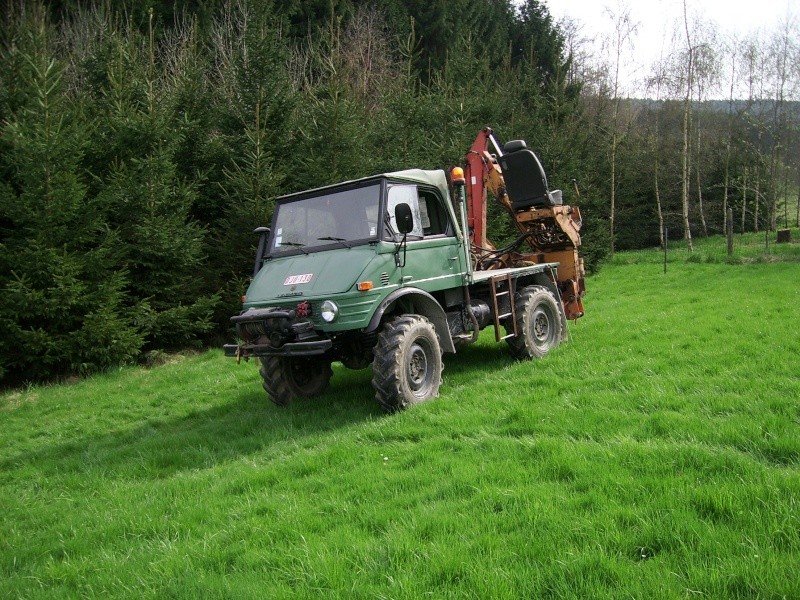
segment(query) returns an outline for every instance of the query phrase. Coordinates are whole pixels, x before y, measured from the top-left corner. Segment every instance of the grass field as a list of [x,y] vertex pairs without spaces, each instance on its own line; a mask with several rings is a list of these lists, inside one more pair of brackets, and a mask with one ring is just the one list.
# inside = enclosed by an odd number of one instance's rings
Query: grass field
[[0,597],[271,598],[800,598],[800,262],[713,264],[689,262],[664,274],[657,262],[622,260],[588,280],[587,317],[570,326],[571,340],[541,362],[515,363],[489,333],[462,354],[446,357],[441,397],[399,415],[384,416],[371,396],[370,372],[337,369],[328,394],[281,410],[265,401],[254,364],[239,366],[216,350],[151,369],[130,368],[70,385],[34,388],[0,395]]

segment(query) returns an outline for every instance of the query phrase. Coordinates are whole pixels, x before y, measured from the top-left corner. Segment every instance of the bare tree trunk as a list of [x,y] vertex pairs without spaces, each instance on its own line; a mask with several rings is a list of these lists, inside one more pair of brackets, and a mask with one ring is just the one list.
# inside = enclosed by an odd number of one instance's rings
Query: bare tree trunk
[[[659,232],[660,246],[662,250],[666,250],[667,242],[665,228],[664,217],[660,193],[660,154],[659,150],[660,134],[660,127],[662,110],[660,107],[655,114],[655,131],[652,140],[652,147],[654,158],[654,188],[659,227]],[[658,71],[655,79],[656,87],[656,100],[660,102],[661,98],[661,87],[665,79],[663,69],[663,51],[658,62]]]
[[789,169],[788,165],[784,165],[783,195],[784,203],[784,227],[787,228],[789,227],[788,214],[789,192]]
[[[736,58],[737,54],[733,46],[730,53],[731,59],[731,69],[730,86],[728,108],[727,131],[725,155],[724,168],[724,183],[723,206],[723,219],[727,224],[728,214],[728,205],[730,178],[730,168],[731,146],[733,112],[734,86],[736,75]],[[732,221],[731,223],[731,235],[732,233]]]
[[724,170],[723,209],[723,217],[727,219],[728,199],[729,195],[730,165],[730,136],[726,142],[726,152]]
[[697,189],[698,197],[698,205],[700,216],[701,222],[701,226],[703,233],[703,237],[708,237],[708,230],[704,212],[702,190],[701,185],[700,168],[699,163],[696,167],[697,180],[698,190]]
[[[611,175],[610,206],[610,215],[609,219],[610,231],[610,248],[612,256],[615,249],[615,215],[616,193],[616,152],[617,142],[616,121],[618,108],[615,108],[614,124],[613,126],[614,130],[612,134],[611,155]],[[618,99],[615,99],[615,105],[618,105]]]
[[682,172],[682,212],[684,231],[684,238],[687,244],[687,250],[693,251],[692,237],[689,216],[689,175],[690,167],[689,163],[688,136],[690,104],[687,100],[684,111],[684,130]]
[[610,228],[610,249],[612,256],[615,250],[615,225],[616,203],[616,157],[618,141],[618,128],[619,108],[620,100],[618,95],[619,73],[619,55],[617,60],[614,84],[614,104],[613,115],[610,165],[611,169],[610,210],[609,224]]
[[689,251],[693,250],[689,216],[689,146],[690,102],[688,94],[684,104],[683,127],[682,166],[682,212],[684,231],[684,237]]
[[[753,225],[755,233],[759,232],[759,221],[760,187],[760,161],[757,161],[756,168],[754,176],[755,178],[755,186],[754,190],[755,194],[755,199],[753,215]],[[760,135],[759,140],[760,142]]]
[[778,149],[777,144],[774,140],[770,155],[769,176],[765,186],[766,197],[765,200],[765,208],[767,211],[767,217],[765,220],[767,228],[771,231],[776,230],[777,226],[777,186],[776,186],[778,158]]
[[697,129],[696,165],[695,167],[697,182],[698,205],[701,222],[701,225],[704,237],[708,237],[708,231],[704,211],[701,178],[701,165],[700,154],[701,132],[698,124]]
[[778,187],[777,182],[779,177],[778,170],[781,164],[781,154],[786,145],[786,137],[787,131],[784,107],[785,97],[785,89],[790,75],[787,67],[790,53],[790,42],[792,35],[792,25],[789,20],[785,20],[779,39],[775,40],[772,53],[777,54],[774,58],[776,82],[773,111],[773,129],[769,187],[770,194],[769,205],[770,209],[769,220],[770,231],[775,231],[777,227],[778,199]]
[[686,0],[683,1],[684,14],[684,20],[688,51],[688,63],[686,73],[686,91],[684,99],[682,155],[682,212],[684,231],[684,238],[687,244],[687,248],[690,252],[693,250],[689,216],[689,134],[693,63],[693,50],[689,32]]
[[620,140],[619,128],[620,106],[620,70],[624,47],[630,43],[632,37],[638,25],[632,23],[629,8],[624,8],[619,15],[606,8],[606,13],[614,22],[613,42],[615,51],[614,62],[613,95],[613,109],[611,151],[610,161],[611,179],[610,202],[610,235],[611,253],[614,254],[615,246],[616,200],[617,151]]
[[748,168],[745,164],[743,174],[742,197],[741,224],[741,233],[743,234],[745,230],[746,223],[745,222],[746,215],[747,193]]
[[654,187],[656,199],[659,228],[660,246],[662,250],[666,248],[666,242],[664,234],[664,220],[660,196],[659,179],[659,164],[658,155],[656,155],[654,173]]

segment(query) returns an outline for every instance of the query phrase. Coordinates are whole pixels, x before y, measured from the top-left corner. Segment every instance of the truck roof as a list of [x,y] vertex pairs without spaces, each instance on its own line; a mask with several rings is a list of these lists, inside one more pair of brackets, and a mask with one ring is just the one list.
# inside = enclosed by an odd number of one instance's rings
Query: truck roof
[[277,197],[277,201],[288,199],[303,195],[314,195],[317,193],[337,188],[385,178],[395,180],[399,180],[426,185],[438,188],[444,199],[449,197],[447,178],[443,170],[408,169],[394,172],[388,172],[358,179],[350,180],[297,192]]
[[452,203],[450,199],[448,182],[444,171],[440,169],[435,170],[413,169],[382,173],[359,179],[351,180],[298,192],[278,197],[277,202],[303,197],[314,196],[320,193],[349,186],[358,186],[359,184],[386,179],[393,181],[406,182],[425,185],[438,189],[444,202],[444,207],[449,215],[456,237],[462,241],[463,233]]

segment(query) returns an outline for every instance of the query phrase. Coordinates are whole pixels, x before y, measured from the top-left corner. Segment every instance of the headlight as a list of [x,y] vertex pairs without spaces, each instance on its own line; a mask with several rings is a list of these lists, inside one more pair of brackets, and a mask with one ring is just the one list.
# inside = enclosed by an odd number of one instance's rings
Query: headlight
[[336,304],[329,300],[325,300],[322,304],[320,308],[320,312],[323,320],[328,323],[335,321],[338,316],[338,308]]

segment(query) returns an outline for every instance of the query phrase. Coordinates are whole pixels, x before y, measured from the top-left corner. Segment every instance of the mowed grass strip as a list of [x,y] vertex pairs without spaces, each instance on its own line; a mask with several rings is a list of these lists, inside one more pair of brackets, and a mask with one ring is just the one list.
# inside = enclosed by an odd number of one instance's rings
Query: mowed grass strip
[[612,265],[590,279],[586,318],[570,326],[570,341],[539,362],[514,363],[489,332],[459,356],[446,356],[442,396],[399,415],[384,416],[371,396],[370,371],[337,369],[329,393],[279,410],[265,400],[254,364],[238,365],[214,351],[148,370],[131,368],[71,385],[32,388],[0,396],[0,597],[517,598],[800,598],[800,335],[800,263],[749,264],[684,264],[663,274],[657,264]]

